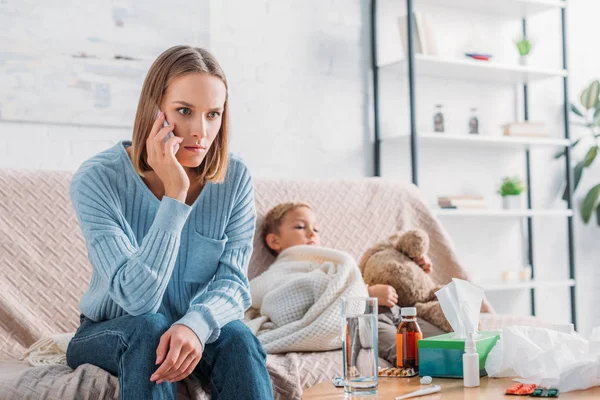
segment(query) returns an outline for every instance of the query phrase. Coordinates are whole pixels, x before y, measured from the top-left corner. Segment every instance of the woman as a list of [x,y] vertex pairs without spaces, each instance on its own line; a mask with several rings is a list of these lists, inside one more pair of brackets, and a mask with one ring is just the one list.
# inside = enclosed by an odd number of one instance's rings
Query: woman
[[265,366],[266,355],[260,343],[240,321],[251,303],[246,273],[251,252],[256,218],[251,176],[242,161],[228,155],[228,121],[227,82],[221,67],[207,50],[178,45],[161,54],[151,67],[143,85],[136,115],[132,142],[124,141],[86,161],[74,176],[71,185],[71,198],[83,232],[93,270],[90,285],[80,301],[81,324],[68,348],[67,363],[73,368],[85,363],[93,364],[119,377],[120,399],[176,399],[176,383],[193,373],[211,384],[212,399],[272,399],[271,381]]

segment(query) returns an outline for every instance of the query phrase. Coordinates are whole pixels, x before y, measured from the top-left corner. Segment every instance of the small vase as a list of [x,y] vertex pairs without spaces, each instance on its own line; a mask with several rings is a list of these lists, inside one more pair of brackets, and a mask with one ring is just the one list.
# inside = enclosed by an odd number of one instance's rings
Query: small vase
[[502,197],[502,199],[503,209],[508,210],[522,209],[522,196],[520,195],[509,195]]
[[519,58],[519,64],[522,66],[527,66],[528,64],[528,55],[521,55]]

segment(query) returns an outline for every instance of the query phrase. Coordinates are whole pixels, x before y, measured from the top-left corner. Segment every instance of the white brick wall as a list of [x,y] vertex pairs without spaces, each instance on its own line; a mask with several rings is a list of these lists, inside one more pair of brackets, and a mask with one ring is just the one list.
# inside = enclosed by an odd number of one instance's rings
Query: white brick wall
[[357,177],[369,175],[371,170],[371,151],[365,151],[368,132],[368,51],[365,20],[367,16],[364,1],[280,1],[266,0],[243,2],[233,0],[211,1],[211,47],[227,73],[230,84],[234,139],[233,150],[242,155],[256,176],[318,177]]
[[127,138],[131,136],[130,130],[99,127],[56,125],[2,122],[0,126],[1,131],[0,150],[0,168],[50,169],[55,170],[75,170],[83,161],[102,150],[111,146],[121,138]]

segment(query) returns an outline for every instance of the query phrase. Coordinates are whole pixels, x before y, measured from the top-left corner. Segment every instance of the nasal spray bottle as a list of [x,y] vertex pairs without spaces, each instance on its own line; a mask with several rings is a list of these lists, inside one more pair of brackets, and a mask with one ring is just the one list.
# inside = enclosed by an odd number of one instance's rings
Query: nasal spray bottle
[[477,352],[473,332],[469,332],[467,339],[465,342],[465,352],[463,355],[463,373],[464,387],[476,387],[480,386],[479,356]]

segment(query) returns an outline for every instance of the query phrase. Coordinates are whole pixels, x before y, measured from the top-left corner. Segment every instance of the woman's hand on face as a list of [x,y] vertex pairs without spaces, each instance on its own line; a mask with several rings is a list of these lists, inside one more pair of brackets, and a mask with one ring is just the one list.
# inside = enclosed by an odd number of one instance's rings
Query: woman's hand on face
[[162,364],[151,377],[150,380],[159,384],[166,381],[175,382],[182,380],[191,374],[201,359],[203,350],[201,342],[193,331],[185,325],[175,324],[162,335],[158,346],[156,352],[157,357],[156,364]]
[[161,180],[165,189],[165,195],[179,200],[183,202],[185,201],[190,184],[188,176],[183,167],[176,158],[174,152],[174,146],[181,143],[184,139],[176,136],[169,139],[162,145],[165,138],[174,128],[173,124],[163,127],[165,118],[164,113],[161,112],[153,124],[151,132],[146,141],[146,146],[148,157],[148,163]]
[[396,290],[392,286],[381,284],[376,284],[368,287],[368,292],[370,297],[376,297],[378,300],[378,304],[382,306],[390,307],[390,308],[397,304],[398,298]]

